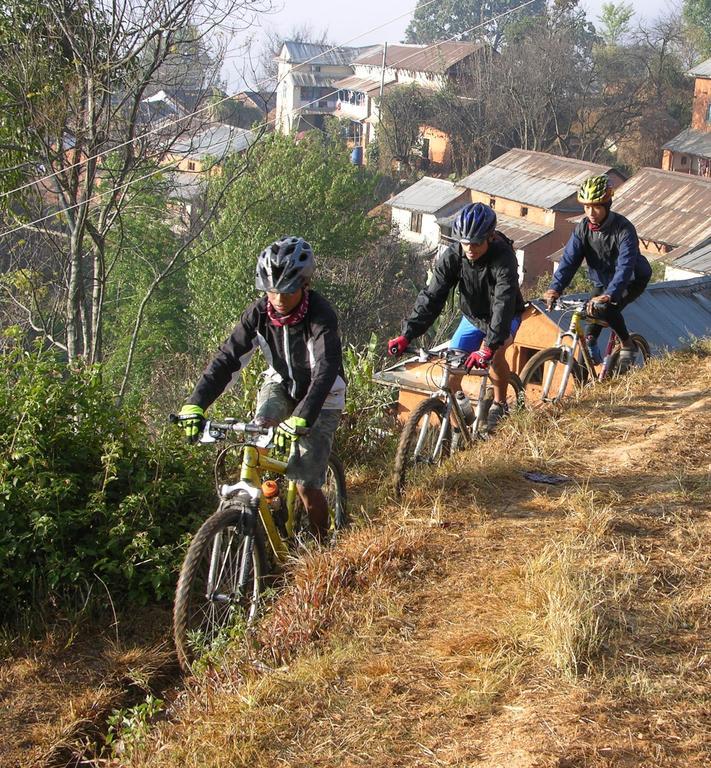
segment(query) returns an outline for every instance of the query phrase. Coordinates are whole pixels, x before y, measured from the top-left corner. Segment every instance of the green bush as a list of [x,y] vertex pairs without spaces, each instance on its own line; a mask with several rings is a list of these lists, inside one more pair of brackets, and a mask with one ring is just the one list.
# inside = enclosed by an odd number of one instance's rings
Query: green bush
[[196,529],[212,486],[205,455],[181,446],[178,430],[167,428],[151,437],[139,411],[117,407],[97,368],[77,366],[70,369],[48,352],[13,349],[0,357],[0,567],[0,620],[7,621],[27,609],[47,602],[57,607],[103,582],[115,601],[141,602],[170,595],[187,533]]
[[346,406],[336,434],[336,449],[347,467],[358,465],[380,463],[394,452],[396,440],[396,419],[390,412],[390,405],[397,396],[391,388],[375,383],[373,378],[380,360],[378,339],[374,334],[366,348],[360,350],[350,345],[344,349],[343,359],[347,382]]

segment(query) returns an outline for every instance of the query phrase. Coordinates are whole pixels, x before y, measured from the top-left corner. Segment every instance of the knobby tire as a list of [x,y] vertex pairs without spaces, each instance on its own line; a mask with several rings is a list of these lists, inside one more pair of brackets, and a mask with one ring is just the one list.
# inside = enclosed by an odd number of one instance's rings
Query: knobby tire
[[[436,398],[430,398],[419,403],[411,415],[402,431],[395,456],[394,467],[393,484],[396,495],[400,496],[407,481],[408,470],[413,470],[415,466],[412,455],[417,443],[420,431],[420,421],[429,414],[436,414],[438,418],[436,428],[428,427],[433,433],[430,450],[433,450],[442,424],[446,416],[446,404]],[[437,461],[440,462],[449,457],[451,446],[451,428],[449,424],[443,440],[441,453]],[[428,465],[435,464],[433,459],[430,455],[427,461]]]
[[[529,387],[538,387],[538,382],[543,383],[543,378],[546,363],[556,362],[562,371],[566,364],[560,360],[563,351],[562,347],[551,347],[539,351],[530,358],[522,370],[520,378],[522,387],[523,397],[527,406],[534,407],[541,402],[537,393],[535,397],[529,391]],[[584,383],[586,376],[586,369],[575,359],[571,371],[571,377],[575,383]],[[551,390],[558,390],[553,384]]]
[[[189,672],[199,654],[191,641],[191,632],[195,631],[194,625],[201,613],[205,613],[203,625],[208,637],[202,651],[210,650],[212,643],[237,617],[247,626],[255,619],[259,606],[259,596],[266,571],[266,559],[261,525],[257,522],[252,540],[251,564],[252,586],[242,602],[221,608],[206,598],[205,589],[215,535],[223,533],[222,547],[224,548],[226,535],[228,543],[235,543],[234,556],[229,552],[225,557],[225,568],[229,569],[228,575],[239,572],[245,537],[240,526],[244,508],[242,502],[234,502],[219,509],[205,521],[193,538],[187,552],[181,569],[175,596],[173,614],[173,626],[174,640],[180,666],[184,672]],[[226,581],[218,587],[231,587]],[[235,617],[234,610],[241,611],[241,616]],[[210,612],[215,614],[214,620],[209,618]]]

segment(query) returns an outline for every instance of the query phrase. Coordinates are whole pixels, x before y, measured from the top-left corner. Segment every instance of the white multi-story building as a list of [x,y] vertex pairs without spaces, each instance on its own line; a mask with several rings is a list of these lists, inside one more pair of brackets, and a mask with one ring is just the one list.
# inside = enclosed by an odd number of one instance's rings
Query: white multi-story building
[[473,57],[486,49],[481,42],[445,42],[432,45],[420,45],[388,44],[384,52],[383,44],[356,57],[352,63],[353,74],[335,83],[339,90],[336,114],[360,124],[364,147],[374,138],[379,117],[378,100],[381,92],[395,85],[415,84],[434,90],[441,90],[451,81],[458,79]]
[[276,130],[286,134],[310,128],[323,128],[324,116],[337,114],[337,89],[334,84],[353,72],[352,63],[360,54],[372,50],[372,46],[365,48],[342,47],[334,49],[329,45],[285,41],[277,58],[279,84],[277,88],[276,113]]

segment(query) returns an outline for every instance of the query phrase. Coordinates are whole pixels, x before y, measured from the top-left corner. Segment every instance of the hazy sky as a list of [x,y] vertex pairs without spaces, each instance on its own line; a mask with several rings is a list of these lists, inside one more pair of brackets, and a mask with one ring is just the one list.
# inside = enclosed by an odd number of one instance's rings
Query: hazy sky
[[[350,45],[354,46],[401,41],[418,0],[361,0],[355,3],[347,3],[337,0],[275,0],[275,12],[261,17],[261,26],[278,30],[282,34],[286,34],[294,28],[307,24],[317,32],[327,31],[329,39],[340,45]],[[683,0],[624,0],[634,7],[638,16],[647,19],[654,18],[667,11],[679,9]],[[240,56],[233,55],[227,62],[223,74],[231,87],[240,87],[242,62]],[[588,17],[595,23],[605,0],[581,0],[580,6],[588,12]],[[384,23],[399,16],[403,17],[390,23]]]

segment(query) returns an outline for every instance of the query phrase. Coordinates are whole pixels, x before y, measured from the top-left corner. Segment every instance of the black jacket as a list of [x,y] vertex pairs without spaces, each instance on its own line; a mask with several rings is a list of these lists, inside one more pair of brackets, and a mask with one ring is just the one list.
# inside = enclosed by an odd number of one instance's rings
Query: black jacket
[[297,403],[292,415],[304,418],[309,426],[313,425],[322,408],[343,409],[345,402],[345,378],[342,361],[342,352],[336,314],[326,299],[315,291],[310,290],[308,310],[303,321],[291,326],[276,327],[270,321],[267,314],[267,298],[263,297],[249,306],[242,315],[239,323],[204,372],[187,402],[206,408],[221,394],[230,382],[233,374],[246,366],[256,348],[260,348],[269,364],[267,379],[282,382],[288,393]]
[[461,312],[472,322],[486,332],[485,344],[493,351],[500,347],[510,335],[511,323],[515,315],[523,312],[524,304],[518,281],[518,265],[511,241],[498,231],[485,255],[473,262],[464,256],[460,244],[454,244],[441,253],[436,262],[433,274],[427,287],[419,293],[412,314],[403,324],[403,335],[412,340],[426,331],[442,311],[450,291],[455,287],[459,287]]
[[562,259],[555,273],[550,287],[560,294],[568,285],[584,259],[587,263],[590,279],[598,289],[610,295],[612,300],[617,303],[623,298],[626,289],[632,282],[647,283],[651,277],[652,269],[647,259],[640,253],[637,233],[631,222],[620,214],[610,211],[598,231],[591,231],[588,226],[588,218],[584,217],[577,225],[565,247]]

